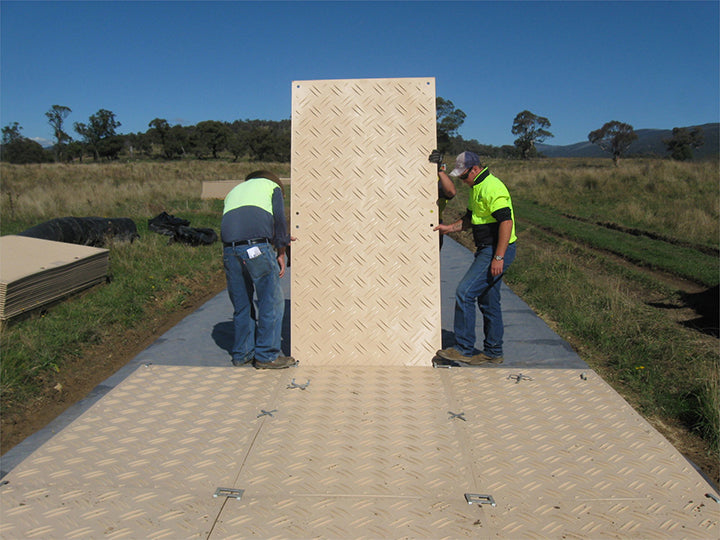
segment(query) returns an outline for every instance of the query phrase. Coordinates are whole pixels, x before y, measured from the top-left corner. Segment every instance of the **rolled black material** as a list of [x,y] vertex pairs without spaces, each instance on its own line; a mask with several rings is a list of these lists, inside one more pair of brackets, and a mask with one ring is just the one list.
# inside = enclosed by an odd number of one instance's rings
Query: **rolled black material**
[[136,225],[132,219],[126,218],[78,217],[64,217],[50,220],[27,229],[17,235],[67,243],[99,247],[105,245],[109,240],[116,241],[132,241],[139,237]]

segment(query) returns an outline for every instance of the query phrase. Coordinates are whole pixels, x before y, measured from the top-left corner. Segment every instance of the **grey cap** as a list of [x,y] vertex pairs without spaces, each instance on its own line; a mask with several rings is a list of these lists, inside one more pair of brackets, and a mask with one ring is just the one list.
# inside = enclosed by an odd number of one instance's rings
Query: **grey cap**
[[450,175],[455,176],[459,176],[466,170],[470,169],[474,166],[480,166],[481,164],[479,156],[469,151],[465,151],[458,155],[455,163],[455,167],[450,173]]

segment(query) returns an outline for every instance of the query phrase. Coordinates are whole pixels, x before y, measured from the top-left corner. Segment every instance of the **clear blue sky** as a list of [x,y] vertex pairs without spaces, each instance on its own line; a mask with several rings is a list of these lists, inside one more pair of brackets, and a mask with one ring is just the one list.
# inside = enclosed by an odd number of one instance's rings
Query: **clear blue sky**
[[153,118],[163,118],[172,124],[192,125],[204,120],[290,119],[292,80],[367,78],[436,77],[437,94],[468,114],[460,135],[491,145],[513,144],[511,125],[516,114],[526,109],[551,121],[549,144],[569,144],[587,140],[587,134],[610,120],[626,121],[636,129],[686,126],[720,121],[719,2],[434,2],[197,2],[18,2],[0,1],[0,125],[18,122],[25,137],[53,139],[45,114],[55,103],[72,108],[65,131],[77,138],[72,126],[103,108],[112,111],[121,125],[119,133],[145,132]]

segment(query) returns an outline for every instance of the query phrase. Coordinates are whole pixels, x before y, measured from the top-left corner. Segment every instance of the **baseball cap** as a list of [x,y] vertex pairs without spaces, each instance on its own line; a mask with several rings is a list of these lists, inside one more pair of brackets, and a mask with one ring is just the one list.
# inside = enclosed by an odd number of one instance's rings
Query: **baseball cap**
[[475,154],[469,151],[465,151],[460,154],[456,157],[455,167],[450,173],[450,175],[455,176],[459,176],[466,170],[471,168],[476,165],[479,166],[481,165],[480,158]]

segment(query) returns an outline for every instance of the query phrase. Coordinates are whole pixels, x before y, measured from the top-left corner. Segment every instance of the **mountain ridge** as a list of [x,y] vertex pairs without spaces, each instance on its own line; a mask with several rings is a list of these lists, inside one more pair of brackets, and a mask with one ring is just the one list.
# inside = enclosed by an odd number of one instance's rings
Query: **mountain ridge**
[[[632,143],[626,154],[627,157],[647,156],[664,157],[668,155],[666,147],[662,140],[672,137],[672,129],[638,129],[634,131],[638,136],[637,140]],[[598,146],[588,141],[567,145],[552,145],[539,143],[535,145],[538,153],[546,157],[610,157],[610,154],[604,151]],[[688,126],[684,129],[691,129],[698,127],[702,128],[705,144],[699,148],[693,150],[693,159],[701,159],[720,155],[720,123],[708,123],[695,126]]]

